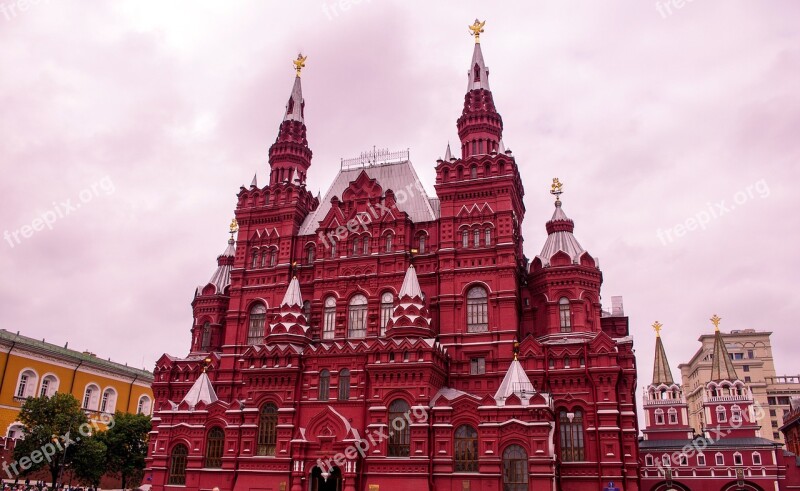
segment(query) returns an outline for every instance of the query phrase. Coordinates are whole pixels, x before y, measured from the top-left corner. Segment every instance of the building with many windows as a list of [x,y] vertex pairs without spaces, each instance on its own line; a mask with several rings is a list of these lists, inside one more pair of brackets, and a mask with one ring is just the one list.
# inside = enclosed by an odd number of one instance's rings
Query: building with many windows
[[[748,384],[753,394],[754,400],[765,412],[768,418],[762,424],[762,437],[784,444],[780,428],[790,410],[789,402],[792,396],[800,395],[800,376],[777,376],[772,351],[770,338],[771,332],[757,331],[752,328],[721,333],[731,360],[743,382]],[[679,365],[688,405],[690,425],[698,432],[704,423],[702,410],[703,388],[710,379],[713,362],[713,351],[715,336],[710,334],[700,336],[701,347],[689,361]]]
[[701,430],[697,430],[690,425],[690,410],[684,387],[674,381],[660,336],[661,324],[656,322],[656,348],[652,383],[645,388],[643,403],[645,426],[639,446],[641,469],[641,488],[646,491],[776,491],[800,488],[800,470],[796,456],[782,449],[780,444],[763,436],[765,418],[764,410],[758,405],[750,385],[741,379],[723,335],[717,327],[721,319],[714,315],[715,332],[712,346],[709,379],[700,392]]
[[[596,490],[612,481],[627,491],[638,490],[636,364],[627,319],[620,309],[603,316],[600,301],[602,275],[597,261],[573,235],[575,224],[563,211],[560,181],[553,180],[554,210],[525,210],[523,181],[515,157],[502,140],[503,121],[495,105],[478,36],[483,24],[475,23],[476,41],[468,68],[468,85],[457,127],[460,143],[455,155],[450,149],[434,164],[436,197],[427,195],[406,152],[370,152],[343,162],[325,198],[314,197],[305,186],[313,156],[307,139],[300,74],[305,58],[297,57],[297,74],[276,139],[269,151],[269,179],[239,189],[232,235],[208,283],[198,287],[192,304],[194,319],[186,356],[165,355],[155,364],[155,406],[147,469],[154,489],[230,489],[388,491],[399,489],[513,491],[536,489]],[[523,255],[522,227],[527,211],[545,229],[532,261]]]
[[81,352],[47,342],[0,330],[0,425],[6,437],[17,438],[21,436],[21,426],[16,422],[20,407],[28,397],[50,396],[56,393],[70,393],[79,401],[90,419],[103,423],[104,418],[118,410],[125,412],[150,414],[153,407],[153,398],[150,386],[153,379],[152,373],[100,358],[89,352]]

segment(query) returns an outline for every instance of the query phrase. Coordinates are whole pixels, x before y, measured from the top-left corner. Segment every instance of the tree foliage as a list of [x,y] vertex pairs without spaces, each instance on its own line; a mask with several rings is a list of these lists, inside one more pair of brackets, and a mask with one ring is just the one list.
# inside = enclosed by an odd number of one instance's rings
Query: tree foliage
[[118,411],[114,417],[114,426],[96,436],[107,446],[107,470],[121,478],[121,485],[124,490],[132,478],[140,477],[145,467],[145,462],[148,446],[148,435],[151,429],[151,419],[148,415],[123,413]]
[[83,483],[98,487],[102,476],[106,473],[107,465],[107,446],[96,436],[91,436],[85,438],[77,445],[73,454],[70,458],[71,466],[75,477]]

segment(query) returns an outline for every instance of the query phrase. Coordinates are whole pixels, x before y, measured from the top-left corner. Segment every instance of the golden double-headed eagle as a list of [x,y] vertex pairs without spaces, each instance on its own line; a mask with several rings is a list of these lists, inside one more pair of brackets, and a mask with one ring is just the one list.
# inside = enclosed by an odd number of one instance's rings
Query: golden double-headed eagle
[[481,22],[476,18],[474,23],[467,27],[470,29],[471,33],[475,38],[475,42],[478,43],[480,42],[480,34],[484,32],[483,28],[486,22],[486,21]]
[[303,56],[300,52],[297,57],[293,62],[294,68],[295,66],[296,73],[298,77],[301,75],[301,71],[305,66],[305,62],[307,58],[307,56]]

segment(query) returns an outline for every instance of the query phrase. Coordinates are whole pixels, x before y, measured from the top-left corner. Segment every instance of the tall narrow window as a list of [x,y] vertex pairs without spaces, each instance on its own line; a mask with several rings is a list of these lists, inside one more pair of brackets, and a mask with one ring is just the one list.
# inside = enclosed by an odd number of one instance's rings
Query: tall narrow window
[[473,71],[474,75],[473,80],[475,82],[480,82],[481,80],[480,66],[476,63],[474,66]]
[[261,260],[261,267],[263,268],[267,266],[270,255],[270,251],[268,250],[264,250],[262,251]]
[[29,371],[21,373],[17,389],[16,397],[23,398],[28,396],[28,392],[30,380],[31,377]]
[[678,422],[678,417],[677,410],[674,408],[670,408],[668,411],[668,418],[669,424],[677,424]]
[[467,332],[484,332],[488,330],[488,299],[486,290],[480,286],[474,286],[467,291]]
[[462,230],[462,247],[466,248],[469,247],[469,234],[468,230],[464,230],[463,232]]
[[563,296],[559,301],[559,308],[560,328],[561,332],[571,332],[571,316],[570,303],[568,299]]
[[150,409],[151,403],[150,398],[145,395],[140,397],[137,406],[137,414],[141,414],[150,415]]
[[466,425],[462,425],[456,429],[454,441],[455,472],[477,472],[478,468],[478,439],[477,432],[472,426]]
[[259,425],[258,429],[256,454],[260,456],[274,456],[276,447],[277,435],[277,407],[273,404],[269,403],[262,407],[259,418]]
[[303,314],[306,320],[306,323],[310,322],[311,310],[311,303],[308,299],[303,302]]
[[59,381],[55,375],[50,374],[43,377],[42,382],[40,393],[40,397],[50,397],[56,393],[58,388]]
[[270,251],[269,262],[269,266],[272,267],[276,265],[277,261],[277,253],[278,253],[277,249],[273,248]]
[[337,242],[334,240],[331,241],[330,252],[330,257],[332,258],[336,258],[337,256]]
[[419,237],[418,252],[420,254],[424,254],[426,250],[426,236],[424,235],[420,235]]
[[528,484],[528,459],[527,454],[521,446],[517,445],[509,445],[503,453],[503,491],[526,491],[529,489]]
[[44,379],[43,379],[41,388],[40,393],[40,397],[44,397],[48,395],[49,386],[50,384],[50,380],[46,378]]
[[252,253],[251,268],[254,269],[258,267],[258,260],[259,256],[257,250],[254,250]]
[[388,430],[389,434],[388,447],[388,457],[406,457],[410,455],[410,429],[408,421],[406,419],[406,415],[409,410],[409,405],[403,400],[399,399],[392,402],[389,407],[388,420]]
[[211,340],[211,331],[210,322],[205,322],[202,329],[201,348],[204,351],[209,349]]
[[369,236],[368,236],[363,239],[363,254],[365,255],[369,255],[370,253],[370,240]]
[[96,410],[97,408],[97,401],[99,394],[99,388],[93,384],[88,386],[85,390],[83,404],[83,409]]
[[491,237],[492,235],[491,230],[492,229],[489,228],[485,229],[485,233],[484,240],[485,238],[485,243],[484,245],[488,247],[489,246],[491,245]]
[[330,296],[325,299],[324,306],[323,331],[322,336],[323,339],[334,339],[335,327],[336,303],[334,296]]
[[473,232],[473,243],[474,247],[479,247],[480,245],[480,230],[476,228]]
[[470,375],[478,375],[485,374],[485,357],[480,357],[478,358],[472,358],[470,361]]
[[360,242],[358,238],[354,238],[353,240],[352,255],[358,255],[359,252]]
[[350,301],[348,315],[348,330],[349,328],[348,336],[351,338],[364,338],[366,334],[367,318],[367,298],[363,295],[359,294],[354,296]]
[[717,406],[716,413],[718,422],[725,422],[727,421],[725,408],[721,406]]
[[338,400],[343,401],[349,400],[350,396],[350,371],[347,369],[343,369],[339,372],[338,383]]
[[186,479],[186,469],[188,452],[188,448],[182,444],[178,444],[173,449],[170,455],[170,460],[169,473],[167,483],[169,485],[185,485]]
[[470,174],[472,179],[476,179],[477,177],[477,166],[473,165],[470,170]]
[[392,252],[393,248],[393,234],[390,233],[386,235],[385,240],[385,252]]
[[310,265],[314,263],[315,257],[315,248],[313,245],[309,245],[306,250],[306,263]]
[[100,411],[106,413],[113,413],[115,409],[116,399],[116,392],[112,389],[109,388],[104,391],[102,397]]
[[219,427],[214,427],[209,432],[207,438],[205,461],[205,468],[221,468],[224,442],[224,431]]
[[266,309],[264,305],[259,303],[253,306],[250,311],[248,333],[247,344],[253,345],[261,343],[264,337],[264,329],[266,317]]
[[329,400],[330,384],[330,373],[327,369],[320,371],[319,377],[318,396],[318,400],[323,401]]
[[381,297],[380,312],[381,319],[380,317],[380,332],[381,336],[385,335],[387,323],[392,317],[394,308],[393,304],[394,300],[393,294],[389,292],[384,292]]
[[561,457],[562,462],[569,462],[584,461],[584,451],[585,453],[582,411],[577,410],[573,413],[568,413],[562,409],[559,414]]

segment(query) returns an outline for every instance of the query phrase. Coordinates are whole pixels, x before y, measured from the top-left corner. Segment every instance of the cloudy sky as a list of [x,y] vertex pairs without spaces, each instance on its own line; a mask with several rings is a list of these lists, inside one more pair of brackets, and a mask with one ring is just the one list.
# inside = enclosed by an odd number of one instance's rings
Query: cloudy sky
[[0,327],[150,369],[162,352],[183,356],[188,349],[193,289],[208,280],[225,243],[239,185],[267,174],[267,149],[274,139],[292,83],[291,60],[300,49],[309,56],[303,80],[310,145],[315,152],[308,185],[324,192],[338,168],[339,160],[375,146],[409,150],[420,177],[431,192],[436,158],[457,138],[455,122],[461,111],[472,44],[466,27],[476,16],[488,20],[482,40],[496,104],[505,121],[505,145],[514,151],[526,189],[525,250],[529,258],[539,253],[552,207],[549,184],[554,175],[565,181],[564,209],[575,221],[578,240],[602,262],[605,303],[622,294],[636,340],[642,384],[651,377],[654,335],[649,325],[660,319],[673,371],[698,348],[697,337],[712,330],[708,318],[719,313],[724,330],[751,328],[771,331],[778,372],[800,374],[795,323],[800,316],[800,302],[792,289],[797,286],[800,134],[800,3],[691,0],[678,7],[663,1],[514,3],[446,2],[317,0],[313,2],[169,2],[136,0],[91,4],[58,0],[0,0],[0,159],[2,166],[0,220]]

